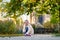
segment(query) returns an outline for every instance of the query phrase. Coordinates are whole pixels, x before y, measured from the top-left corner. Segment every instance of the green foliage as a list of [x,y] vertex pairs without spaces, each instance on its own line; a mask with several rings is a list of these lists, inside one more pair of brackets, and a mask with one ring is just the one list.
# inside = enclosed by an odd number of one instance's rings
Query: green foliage
[[1,3],[3,1],[1,0],[0,0]]
[[[59,8],[60,8],[60,5],[59,4],[60,4],[60,1],[57,0],[11,0],[9,3],[6,3],[6,9],[7,9],[7,16],[10,16],[10,17],[16,18],[23,14],[28,12],[29,15],[34,10],[36,11],[36,16],[37,14],[47,14],[47,13],[52,15],[51,21],[52,23],[55,23],[55,22],[53,22],[53,20],[55,21],[59,21],[59,18],[58,15],[59,15]],[[54,17],[54,20],[53,17]],[[57,18],[55,19],[55,18]],[[13,15],[13,16],[12,16]],[[39,16],[39,15],[38,15]],[[56,22],[57,23],[57,22]]]
[[[21,15],[22,12],[23,14],[23,7],[21,5],[22,0],[11,0],[11,2],[10,3],[6,3],[7,13],[8,11],[7,15],[9,16],[13,15],[14,18],[15,16],[15,18]],[[16,14],[17,14],[17,15],[16,16]]]
[[3,20],[5,21],[0,20],[0,33],[5,34],[11,34],[16,32],[16,27],[15,23],[11,20]]
[[18,28],[16,31],[16,34],[23,34],[22,29],[19,30]]
[[43,24],[44,26],[44,28],[55,28],[50,25],[52,25],[49,21]]

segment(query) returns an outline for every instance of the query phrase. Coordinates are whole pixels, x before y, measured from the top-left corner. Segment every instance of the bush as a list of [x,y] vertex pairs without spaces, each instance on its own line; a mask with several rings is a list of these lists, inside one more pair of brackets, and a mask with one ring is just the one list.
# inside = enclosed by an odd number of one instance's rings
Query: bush
[[16,34],[23,34],[22,29],[19,30],[18,28],[16,31]]
[[50,25],[53,25],[49,22],[47,22],[43,24],[44,28],[55,28]]
[[13,20],[7,20],[9,19],[2,21],[1,19],[0,22],[0,34],[11,34],[16,32],[16,26]]

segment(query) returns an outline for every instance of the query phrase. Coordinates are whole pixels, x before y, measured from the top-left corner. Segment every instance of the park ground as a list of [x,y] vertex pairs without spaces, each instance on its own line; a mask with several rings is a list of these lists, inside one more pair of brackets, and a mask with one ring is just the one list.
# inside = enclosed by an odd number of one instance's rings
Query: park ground
[[0,40],[60,40],[60,36],[56,36],[51,34],[35,34],[31,36],[22,36],[24,35],[18,36],[10,36],[8,37],[9,36],[4,37],[0,37]]

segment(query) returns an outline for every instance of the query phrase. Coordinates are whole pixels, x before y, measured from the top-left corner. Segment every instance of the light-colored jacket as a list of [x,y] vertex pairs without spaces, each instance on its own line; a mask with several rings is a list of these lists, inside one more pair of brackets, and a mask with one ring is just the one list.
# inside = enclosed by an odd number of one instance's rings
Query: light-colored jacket
[[[29,30],[25,33],[27,34],[32,34],[30,35],[34,34],[34,30],[32,26],[29,24],[27,25],[28,29]],[[23,25],[23,32],[27,31],[25,29],[25,27],[27,26]]]

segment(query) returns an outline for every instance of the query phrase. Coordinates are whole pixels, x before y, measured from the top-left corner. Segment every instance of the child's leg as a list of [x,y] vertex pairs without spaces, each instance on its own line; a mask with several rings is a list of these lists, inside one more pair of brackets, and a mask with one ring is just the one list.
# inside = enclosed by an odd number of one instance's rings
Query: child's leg
[[28,27],[25,28],[26,31],[24,33],[25,35],[28,31]]

